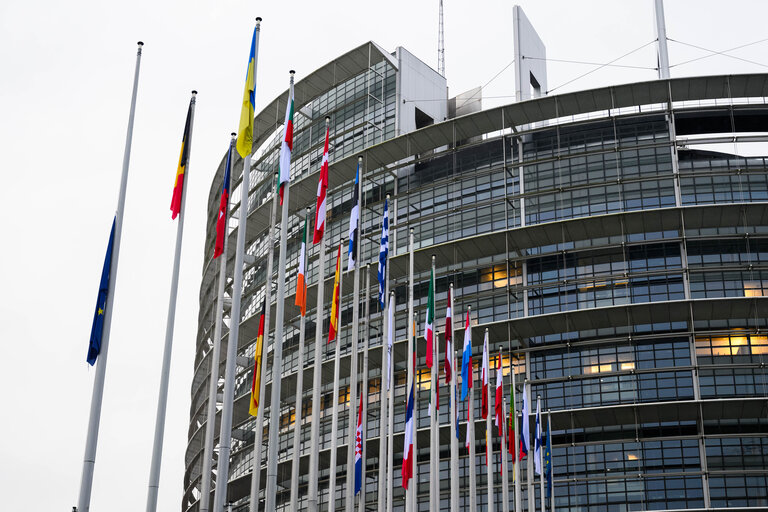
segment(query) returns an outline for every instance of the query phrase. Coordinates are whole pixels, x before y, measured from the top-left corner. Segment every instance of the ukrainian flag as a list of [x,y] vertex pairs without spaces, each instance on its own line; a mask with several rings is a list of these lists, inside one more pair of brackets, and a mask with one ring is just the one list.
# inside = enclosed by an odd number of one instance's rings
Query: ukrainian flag
[[251,153],[253,141],[253,128],[255,108],[255,55],[256,29],[254,29],[251,45],[241,112],[236,148],[241,157],[245,158]]

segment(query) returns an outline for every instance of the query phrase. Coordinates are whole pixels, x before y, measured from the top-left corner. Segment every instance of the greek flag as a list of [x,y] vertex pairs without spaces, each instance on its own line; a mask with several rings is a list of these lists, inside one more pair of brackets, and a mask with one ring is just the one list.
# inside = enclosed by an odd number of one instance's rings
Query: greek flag
[[382,224],[382,235],[379,255],[378,272],[379,292],[378,296],[380,305],[382,309],[384,308],[386,299],[385,295],[386,283],[386,267],[388,258],[389,244],[389,219],[388,200],[385,200],[384,210]]

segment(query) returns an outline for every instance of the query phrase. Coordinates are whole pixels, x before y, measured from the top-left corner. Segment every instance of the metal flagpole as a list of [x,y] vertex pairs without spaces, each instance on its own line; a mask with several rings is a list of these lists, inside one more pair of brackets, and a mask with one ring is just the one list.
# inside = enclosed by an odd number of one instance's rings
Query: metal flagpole
[[[470,488],[469,492],[470,504],[470,511],[475,512],[477,509],[477,497],[476,482],[477,478],[476,469],[475,443],[474,426],[474,388],[470,385],[469,390],[467,408],[468,406],[467,434],[470,440],[468,457],[469,461],[469,472]],[[467,306],[467,313],[469,317],[469,322],[467,328],[471,328],[471,306]],[[470,364],[469,371],[470,380],[474,382],[474,368]],[[472,342],[470,339],[470,350],[472,350],[471,344]]]
[[[555,512],[555,499],[554,476],[554,469],[553,464],[552,447],[550,442],[548,445],[549,450],[550,464],[549,462],[550,479],[552,482],[550,490],[550,498],[549,496],[550,508],[549,506],[551,512]],[[548,440],[551,440],[551,411],[548,411],[547,414],[548,425],[547,432]]]
[[[273,512],[276,506],[278,434],[280,426],[280,404],[282,377],[282,359],[285,287],[286,253],[288,229],[290,180],[282,183],[283,189],[281,225],[279,244],[279,259],[276,304],[275,333],[273,340],[273,366],[270,411],[266,481],[265,510],[269,512]],[[289,102],[293,99],[292,94],[295,72],[290,70]]]
[[[299,465],[300,461],[300,444],[303,401],[303,384],[306,314],[301,314],[300,322],[297,373],[296,394],[294,410],[294,431],[291,482],[290,510],[298,510]],[[308,226],[308,220],[310,208],[307,208],[305,214],[305,226]],[[305,254],[299,257],[306,257],[306,239],[305,244]],[[304,264],[306,270],[306,260]]]
[[[528,439],[525,440],[529,443],[528,449],[529,455],[527,458],[527,482],[528,504],[529,512],[535,512],[535,486],[533,470],[533,464],[534,454],[532,453],[535,449],[535,444],[531,442],[530,434]],[[523,391],[529,404],[530,404],[530,386],[526,386],[524,381]],[[523,421],[528,423],[530,425],[529,419],[530,415],[530,410],[527,416],[523,417]],[[530,433],[530,427],[527,431]]]
[[[430,388],[430,502],[430,510],[433,512],[438,512],[440,507],[439,480],[439,412],[437,408],[437,386],[439,386],[438,375],[438,345],[435,327],[435,320],[436,316],[433,310],[433,325],[432,362]],[[431,276],[435,276],[435,255],[432,255],[431,262],[431,267],[432,271]],[[434,309],[434,305],[430,306]]]
[[189,162],[191,154],[194,114],[197,91],[193,90],[190,102],[190,112],[189,139],[185,143],[187,150],[187,163],[184,169],[184,179],[182,193],[180,215],[177,228],[168,312],[167,317],[167,322],[158,398],[152,456],[151,460],[146,511],[152,512],[156,511],[159,486],[160,469],[161,465],[168,391],[177,295],[179,277],[185,206],[189,181]]
[[359,502],[359,512],[365,512],[366,480],[366,471],[367,467],[366,463],[367,423],[368,390],[369,346],[370,305],[370,264],[367,264],[365,272],[365,327],[363,333],[363,343],[364,347],[361,394],[363,399],[362,430],[363,434],[362,451],[362,478]]
[[389,335],[392,340],[392,346],[389,350],[390,364],[388,370],[388,377],[390,384],[388,392],[389,393],[388,406],[388,415],[387,419],[388,427],[387,458],[387,512],[393,512],[394,471],[394,403],[395,393],[394,370],[394,352],[395,326],[394,319],[396,308],[395,294],[393,290],[390,294],[388,309]]
[[279,194],[278,193],[278,174],[275,172],[273,194],[268,236],[267,265],[265,283],[265,302],[267,306],[265,310],[265,325],[263,337],[263,351],[261,363],[261,377],[259,385],[259,397],[262,397],[258,408],[254,431],[254,438],[249,508],[249,512],[254,512],[258,510],[260,486],[260,480],[263,450],[264,401],[266,387],[267,357],[266,358],[270,328],[272,281],[274,258],[274,235]]
[[360,307],[359,300],[359,274],[361,247],[363,242],[362,231],[362,183],[363,175],[362,156],[358,156],[358,163],[359,173],[357,186],[358,206],[357,233],[358,240],[356,245],[355,264],[353,275],[353,304],[352,337],[352,349],[350,365],[350,381],[349,404],[347,466],[347,489],[346,512],[352,512],[354,508],[355,448],[356,442],[356,412],[355,407],[358,403],[357,396],[359,320],[359,311]]
[[[238,212],[238,229],[233,272],[232,303],[230,317],[230,329],[227,341],[227,353],[225,370],[224,398],[222,407],[217,478],[217,482],[214,498],[214,512],[222,511],[227,495],[227,490],[229,475],[229,460],[231,449],[232,418],[234,405],[234,394],[237,351],[239,340],[239,330],[241,319],[241,299],[243,283],[243,267],[245,250],[246,226],[249,209],[250,174],[251,151],[243,160],[243,167],[241,189],[241,200]],[[254,41],[254,77],[256,76],[261,18],[256,18]],[[256,82],[254,78],[254,96],[255,94]]]
[[540,447],[539,454],[539,459],[540,477],[539,481],[540,493],[540,507],[542,512],[545,512],[546,508],[545,503],[544,478],[543,453],[544,449],[542,436],[543,426],[541,423],[540,415],[541,396],[537,394],[537,418],[539,421],[539,426],[537,434]]
[[[418,460],[417,439],[418,407],[415,406],[417,402],[418,392],[416,369],[415,361],[416,359],[416,347],[413,341],[415,337],[415,325],[416,319],[414,311],[414,294],[413,290],[414,284],[414,231],[412,227],[409,231],[409,271],[408,278],[408,317],[409,321],[407,326],[409,354],[408,365],[414,388],[413,429],[412,435],[413,451],[413,456],[414,460],[412,461],[413,473],[412,481],[407,492],[407,498],[410,502],[410,507],[406,503],[406,510],[414,512],[418,510],[417,496],[418,478]],[[410,392],[410,387],[406,388],[406,398]]]
[[[504,396],[503,385],[503,366],[502,349],[500,346],[499,351],[499,363],[502,368],[502,388],[499,392],[501,393],[502,412],[501,423],[502,430],[501,449],[500,448],[502,471],[502,478],[503,482],[502,489],[502,512],[509,512],[509,475],[508,460],[507,456],[508,452],[508,445],[507,447],[509,433],[507,427],[506,400]],[[517,507],[514,512],[518,512]]]
[[490,365],[489,361],[485,361],[486,357],[490,358],[489,345],[489,329],[486,328],[484,334],[484,360],[483,364],[486,368],[486,378],[487,382],[486,397],[487,407],[486,422],[486,458],[487,480],[487,492],[488,512],[493,512],[494,508],[494,489],[493,466],[493,445],[492,441],[493,437],[490,408],[493,403],[492,399],[491,390]]
[[[337,469],[338,429],[338,414],[340,367],[341,323],[341,317],[343,290],[342,286],[343,280],[342,262],[339,261],[339,277],[337,323],[335,346],[334,371],[332,413],[331,442],[330,462],[329,493],[329,498],[328,511],[336,511],[336,502],[335,497]],[[341,258],[341,252],[339,252],[337,257]]]
[[86,442],[78,501],[78,512],[88,512],[90,504],[97,444],[106,368],[117,274],[126,191],[136,104],[138,82],[143,43],[139,40],[137,52],[130,110],[127,131],[115,224],[115,233],[113,243],[109,281],[103,327],[101,345],[95,372]]
[[[228,232],[225,232],[223,238],[223,250],[220,261],[216,316],[212,350],[209,355],[211,368],[210,375],[208,404],[207,408],[206,431],[203,460],[203,467],[201,475],[201,497],[199,501],[200,512],[208,512],[210,507],[210,497],[212,469],[212,458],[215,427],[221,345],[221,335],[223,319],[224,302],[224,293],[226,286],[226,276],[228,241]],[[233,131],[229,151],[231,155],[234,147],[236,135]],[[227,216],[228,214],[229,203],[227,200]],[[225,183],[224,187],[229,188],[229,184]]]
[[[315,336],[312,405],[310,461],[310,470],[308,492],[308,500],[309,512],[318,512],[319,447],[320,421],[322,412],[321,407],[321,391],[322,357],[323,347],[322,340],[324,316],[324,294],[326,250],[325,245],[327,237],[324,231],[318,247],[319,257],[317,265],[317,292],[315,322]],[[329,129],[330,118],[326,116],[326,133]],[[328,219],[326,219],[324,226],[327,225]]]
[[[450,480],[451,500],[451,512],[459,512],[459,480],[457,427],[456,422],[458,407],[456,393],[456,376],[455,349],[452,342],[451,349],[452,354],[446,354],[446,358],[450,358],[452,367],[449,392],[450,396],[450,450],[451,458],[450,462],[451,476]],[[451,310],[451,332],[455,334],[455,329],[453,301],[453,283],[449,284],[450,294],[450,301],[449,305]]]
[[[389,262],[387,258],[385,270],[384,308],[382,312],[382,339],[381,362],[380,404],[379,427],[379,457],[378,480],[378,512],[385,512],[387,505],[386,496],[390,495],[386,488],[387,468],[390,460],[387,460],[388,420],[385,424],[385,413],[388,409],[388,396],[390,385],[389,369],[384,365],[387,359],[388,343],[389,293]],[[388,207],[390,195],[387,194],[385,203]]]
[[[516,454],[515,461],[513,465],[514,478],[514,486],[515,512],[522,511],[522,490],[520,469],[521,465],[520,440],[520,430],[522,426],[517,413],[516,406],[516,382],[514,358],[510,349],[511,390],[511,409],[515,419],[515,429],[513,435],[514,449]],[[504,484],[508,485],[508,481]]]

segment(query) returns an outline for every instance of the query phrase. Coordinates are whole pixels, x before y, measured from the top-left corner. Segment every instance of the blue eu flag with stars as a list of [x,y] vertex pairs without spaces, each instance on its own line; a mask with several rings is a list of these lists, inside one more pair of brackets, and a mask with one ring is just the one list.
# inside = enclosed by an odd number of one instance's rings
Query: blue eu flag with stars
[[115,220],[114,218],[102,272],[90,338],[87,357],[87,361],[90,365],[94,365],[100,352],[103,332],[104,318],[109,287],[112,253],[115,230]]

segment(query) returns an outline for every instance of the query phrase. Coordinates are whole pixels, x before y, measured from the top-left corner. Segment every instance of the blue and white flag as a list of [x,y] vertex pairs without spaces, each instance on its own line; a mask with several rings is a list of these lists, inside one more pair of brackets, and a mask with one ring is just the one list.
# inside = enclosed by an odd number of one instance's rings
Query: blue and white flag
[[349,234],[348,267],[348,272],[354,269],[356,264],[358,240],[359,236],[359,221],[360,217],[359,198],[359,185],[360,163],[358,163],[354,185],[352,210],[350,215]]
[[378,270],[379,294],[378,294],[380,306],[382,309],[385,307],[386,271],[389,247],[389,219],[388,200],[385,200],[384,210],[382,224],[382,232],[379,256]]
[[521,447],[521,459],[528,454],[530,445],[529,419],[530,413],[530,406],[528,394],[528,383],[526,382],[523,389],[523,400],[522,423],[522,430],[520,439]]

